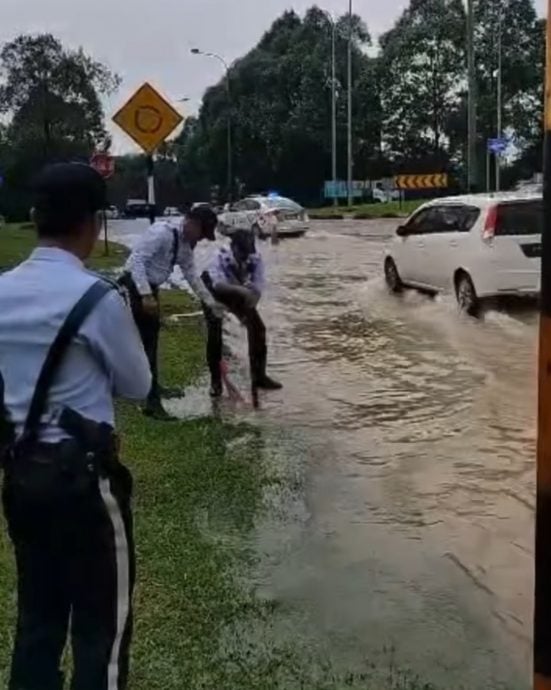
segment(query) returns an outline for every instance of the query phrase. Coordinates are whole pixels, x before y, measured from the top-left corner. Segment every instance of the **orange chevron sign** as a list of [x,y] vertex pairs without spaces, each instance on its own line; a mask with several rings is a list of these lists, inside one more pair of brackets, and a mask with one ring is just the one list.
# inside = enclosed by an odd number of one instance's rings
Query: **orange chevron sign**
[[438,173],[436,174],[412,175],[399,175],[394,177],[394,184],[396,189],[431,189],[444,188],[448,187],[448,175],[445,173]]

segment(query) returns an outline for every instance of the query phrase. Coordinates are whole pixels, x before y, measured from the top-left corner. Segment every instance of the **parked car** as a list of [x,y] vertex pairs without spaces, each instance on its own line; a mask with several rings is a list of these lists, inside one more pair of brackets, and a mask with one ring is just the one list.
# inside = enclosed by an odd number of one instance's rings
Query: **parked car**
[[304,235],[309,227],[309,218],[304,208],[295,202],[284,197],[270,195],[272,196],[256,196],[248,197],[231,205],[228,209],[219,215],[219,229],[223,234],[230,235],[238,228],[250,228],[258,238],[265,238],[270,236],[274,227],[279,237],[296,237]]
[[149,203],[147,201],[140,199],[129,199],[125,206],[124,213],[124,217],[129,219],[144,218],[149,217],[151,208]]
[[166,207],[163,213],[163,217],[173,217],[180,216],[182,215],[178,208],[176,207]]
[[543,224],[543,202],[541,194],[510,193],[494,195],[474,195],[435,200],[420,207],[397,231],[384,260],[384,271],[387,284],[392,291],[399,292],[405,286],[436,292],[450,291],[455,294],[460,307],[471,315],[477,315],[482,300],[506,295],[535,296],[540,292],[541,237]]

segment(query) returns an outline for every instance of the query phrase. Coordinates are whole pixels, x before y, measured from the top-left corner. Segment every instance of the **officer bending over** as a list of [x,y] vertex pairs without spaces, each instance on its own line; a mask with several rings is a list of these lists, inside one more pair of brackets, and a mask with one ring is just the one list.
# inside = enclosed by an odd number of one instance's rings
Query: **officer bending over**
[[90,255],[101,229],[100,209],[106,206],[106,185],[98,173],[84,164],[58,164],[45,169],[35,183],[34,211],[39,243],[28,259],[16,268],[0,277],[0,370],[4,384],[3,427],[12,437],[3,439],[3,504],[17,565],[18,611],[9,690],[61,690],[64,682],[60,667],[70,625],[74,663],[73,690],[120,690],[126,687],[131,629],[131,601],[134,578],[134,553],[131,518],[131,474],[118,460],[114,431],[113,396],[143,400],[149,391],[151,379],[148,363],[132,316],[114,286],[86,270],[82,262]]
[[167,420],[171,419],[162,406],[161,399],[162,390],[158,380],[158,344],[160,328],[160,313],[159,288],[170,278],[175,266],[179,265],[186,280],[199,299],[217,314],[223,313],[223,308],[218,305],[197,274],[194,259],[194,250],[197,243],[204,239],[214,241],[217,222],[217,215],[208,207],[199,207],[189,211],[182,222],[176,227],[165,221],[160,221],[152,225],[134,247],[126,265],[125,273],[119,282],[128,290],[133,314],[140,333],[152,372],[152,385],[144,412],[148,415],[160,420]]
[[[237,229],[232,236],[230,248],[222,247],[217,253],[210,267],[203,274],[203,281],[208,287],[217,302],[222,304],[235,314],[246,327],[248,335],[250,367],[253,387],[266,390],[279,390],[283,386],[266,374],[267,359],[266,329],[257,308],[264,285],[264,265],[261,255],[256,252],[254,236],[250,230]],[[208,329],[207,348],[207,360],[211,376],[211,397],[218,397],[222,395],[221,365],[223,345],[222,318],[212,310],[208,304],[203,304]]]

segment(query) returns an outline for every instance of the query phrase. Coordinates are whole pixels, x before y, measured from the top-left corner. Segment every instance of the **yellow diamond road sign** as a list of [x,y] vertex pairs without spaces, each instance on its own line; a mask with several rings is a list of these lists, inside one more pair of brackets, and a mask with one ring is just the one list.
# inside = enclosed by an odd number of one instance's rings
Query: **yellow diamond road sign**
[[144,83],[113,118],[114,122],[133,139],[146,153],[151,154],[174,130],[184,119],[149,83]]

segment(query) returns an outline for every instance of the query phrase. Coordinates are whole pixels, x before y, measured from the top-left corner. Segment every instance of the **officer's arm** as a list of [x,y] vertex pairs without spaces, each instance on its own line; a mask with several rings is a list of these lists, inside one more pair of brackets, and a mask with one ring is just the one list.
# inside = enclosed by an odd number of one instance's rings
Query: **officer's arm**
[[211,308],[217,309],[218,306],[212,295],[198,275],[196,270],[193,252],[189,251],[181,252],[179,264],[185,279],[199,300]]
[[157,253],[167,240],[167,233],[161,232],[150,228],[143,237],[138,242],[133,249],[127,263],[127,268],[140,295],[145,296],[151,294],[151,289],[147,273],[147,262],[150,257]]
[[140,337],[130,311],[126,306],[122,298],[116,291],[111,291],[101,302],[86,321],[81,330],[81,334],[101,364],[112,385],[113,394],[119,397],[141,400],[147,398],[151,385],[151,372]]

